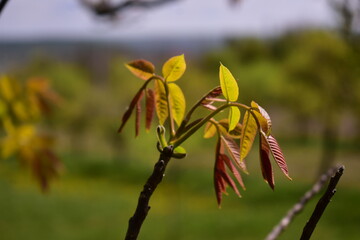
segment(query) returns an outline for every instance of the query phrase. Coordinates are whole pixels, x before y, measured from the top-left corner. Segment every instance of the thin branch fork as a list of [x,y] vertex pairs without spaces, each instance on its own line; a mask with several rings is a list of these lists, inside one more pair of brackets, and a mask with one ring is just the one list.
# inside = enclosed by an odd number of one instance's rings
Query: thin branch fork
[[170,145],[164,148],[161,153],[159,159],[155,165],[154,169],[152,174],[144,185],[143,190],[140,194],[137,207],[133,216],[129,219],[129,223],[128,228],[126,235],[125,240],[136,240],[139,233],[142,225],[150,209],[149,202],[150,199],[158,184],[162,181],[166,167],[172,156],[173,152],[173,146]]
[[[267,235],[266,240],[273,240],[277,239],[280,235],[291,223],[297,214],[298,214],[302,211],[307,203],[317,194],[322,190],[324,186],[328,181],[329,178],[331,178],[330,182],[326,191],[323,196],[318,203],[320,209],[319,209],[316,208],[313,214],[316,212],[317,219],[315,224],[314,220],[316,219],[311,220],[311,227],[313,228],[310,234],[310,236],[320,218],[328,203],[335,192],[335,187],[341,176],[344,170],[344,165],[339,167],[333,167],[323,174],[320,177],[310,190],[305,193],[301,198],[287,213],[281,220],[278,225],[275,226],[271,232]],[[306,231],[307,235],[310,230],[308,227]],[[301,240],[308,239],[310,238],[302,238]],[[320,213],[320,210],[323,212]]]

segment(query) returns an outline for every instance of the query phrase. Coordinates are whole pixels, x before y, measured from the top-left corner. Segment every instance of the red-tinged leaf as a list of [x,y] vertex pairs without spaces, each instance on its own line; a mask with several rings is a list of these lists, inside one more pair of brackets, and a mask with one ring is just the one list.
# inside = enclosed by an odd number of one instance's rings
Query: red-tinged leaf
[[227,166],[233,174],[234,176],[237,180],[240,185],[244,190],[246,189],[241,176],[239,172],[235,166],[227,155],[223,154],[222,157],[223,160]]
[[135,136],[136,138],[139,134],[140,125],[141,115],[141,100],[143,95],[142,93],[138,101],[137,102],[136,107],[135,124]]
[[214,185],[217,201],[219,208],[221,205],[222,197],[222,193],[227,192],[225,191],[226,185],[220,173],[219,172],[219,168],[224,168],[223,165],[223,163],[221,163],[220,154],[223,151],[222,148],[220,139],[218,139],[216,147],[215,156],[214,178]]
[[167,97],[164,85],[160,80],[156,80],[155,83],[155,89],[154,87],[155,93],[156,111],[159,121],[160,125],[164,125],[164,123],[168,117],[169,113],[168,114]]
[[218,108],[212,105],[214,101],[226,101],[225,99],[221,99],[217,98],[218,96],[222,94],[222,92],[221,87],[216,87],[208,93],[202,98],[201,105],[206,108],[212,111],[216,110]]
[[218,108],[210,104],[205,104],[207,105],[201,105],[211,111],[214,111]]
[[219,207],[221,207],[222,195],[225,190],[225,183],[223,179],[219,173],[217,172],[219,171],[214,170],[214,185],[217,201]]
[[275,161],[279,167],[286,176],[288,178],[291,180],[291,178],[289,175],[288,168],[285,159],[278,143],[274,137],[270,135],[270,136],[267,137],[267,140],[269,144],[271,152],[275,160]]
[[221,136],[221,140],[226,148],[231,157],[236,164],[238,165],[240,169],[246,173],[248,173],[246,166],[244,161],[240,161],[240,150],[237,143],[231,138]]
[[130,104],[130,105],[127,110],[124,114],[122,118],[122,122],[120,128],[119,126],[118,132],[120,133],[128,120],[129,119],[131,115],[133,110],[137,104],[138,102],[142,97],[143,93],[143,89],[141,88],[137,93],[133,99],[132,100]]
[[[235,183],[227,173],[225,169],[225,167],[222,171],[222,169],[220,170],[219,168],[219,173],[224,180],[227,184],[228,185],[230,186],[239,197],[241,197],[239,190],[238,190],[236,185]],[[221,159],[224,156],[228,157],[225,155],[220,155]],[[221,161],[224,163],[224,160]]]
[[[201,99],[203,99],[201,103],[202,105],[206,105],[210,103],[210,104],[214,101],[215,101],[217,97],[221,95],[222,93],[221,87],[219,87],[221,86],[217,87],[212,90],[208,93]],[[219,100],[221,100],[220,98]]]
[[273,190],[274,188],[274,179],[273,172],[270,160],[270,148],[265,136],[262,134],[260,134],[260,159],[262,174],[264,179],[269,185]]
[[145,122],[146,131],[149,131],[151,126],[152,121],[154,116],[155,110],[155,95],[153,90],[151,89],[147,89],[146,94],[146,124]]
[[240,146],[240,161],[243,161],[250,151],[252,147],[258,128],[256,121],[253,115],[248,111],[246,111],[243,120],[242,128],[242,132]]
[[141,79],[146,80],[150,78],[154,75],[155,69],[154,65],[150,62],[142,59],[138,60],[136,60],[128,63],[125,65],[133,74]]
[[271,119],[269,115],[266,111],[265,109],[264,109],[255,102],[253,101],[252,100],[251,105],[256,111],[255,110],[255,115],[257,116],[260,123],[262,130],[267,134],[265,135],[269,136],[271,131],[272,123]]

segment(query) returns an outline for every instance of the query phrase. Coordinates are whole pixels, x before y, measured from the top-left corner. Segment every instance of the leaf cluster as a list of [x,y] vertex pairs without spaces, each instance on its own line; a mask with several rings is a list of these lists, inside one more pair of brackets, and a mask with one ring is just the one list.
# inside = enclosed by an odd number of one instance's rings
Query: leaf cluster
[[25,166],[31,169],[31,172],[39,183],[43,191],[47,190],[51,179],[57,176],[62,166],[61,163],[53,151],[54,140],[51,136],[40,131],[37,126],[38,122],[51,113],[52,105],[59,102],[60,98],[51,88],[47,79],[39,78],[30,78],[24,83],[3,75],[0,79],[0,118],[1,124],[0,153],[2,158],[8,158],[14,156],[18,157]]
[[[146,81],[136,94],[123,116],[119,131],[120,133],[135,109],[135,135],[139,135],[141,107],[141,101],[144,95],[146,99],[146,116],[145,127],[149,131],[155,111],[159,121],[157,131],[159,152],[165,147],[172,144],[175,148],[173,157],[182,158],[186,156],[186,151],[180,145],[205,125],[204,138],[217,137],[214,173],[214,186],[219,207],[222,200],[222,194],[226,193],[226,187],[230,186],[239,197],[240,195],[237,184],[246,189],[240,173],[248,173],[245,161],[252,147],[257,134],[259,137],[259,150],[261,171],[264,179],[274,190],[274,177],[270,157],[271,155],[284,174],[290,179],[286,162],[279,145],[271,131],[272,122],[268,113],[260,106],[256,102],[252,101],[250,106],[238,102],[239,90],[237,82],[229,69],[220,63],[219,72],[220,85],[211,90],[202,97],[185,114],[186,106],[185,98],[179,85],[174,82],[179,80],[186,70],[186,64],[184,54],[170,58],[162,67],[162,76],[156,74],[154,65],[146,60],[136,60],[125,65],[135,76]],[[192,119],[192,114],[199,108],[205,108],[209,110],[208,114],[198,119]],[[229,116],[225,119],[217,120],[216,118],[222,111],[227,111]],[[170,133],[167,140],[165,132],[166,124]]]

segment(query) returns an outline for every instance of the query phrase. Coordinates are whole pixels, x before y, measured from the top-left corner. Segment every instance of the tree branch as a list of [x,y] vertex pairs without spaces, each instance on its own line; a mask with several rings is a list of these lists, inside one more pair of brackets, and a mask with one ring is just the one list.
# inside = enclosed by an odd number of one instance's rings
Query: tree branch
[[5,6],[8,2],[8,0],[1,0],[0,3],[0,16]]
[[[273,240],[277,239],[282,232],[288,227],[293,220],[295,216],[299,214],[304,208],[308,201],[312,199],[316,194],[320,192],[330,177],[332,177],[336,173],[335,177],[338,176],[338,172],[343,172],[344,168],[343,165],[339,167],[334,167],[329,169],[328,171],[321,175],[317,182],[313,186],[310,190],[305,193],[301,198],[287,213],[282,219],[279,224],[275,226],[271,232],[267,235],[266,240]],[[328,189],[332,185],[335,189],[336,183],[334,187],[331,179]],[[322,200],[320,199],[319,203]],[[341,174],[340,176],[337,178],[340,178]],[[328,192],[327,190],[325,194]]]
[[170,145],[164,148],[161,153],[158,162],[155,164],[154,169],[152,174],[144,185],[143,190],[140,194],[137,207],[135,212],[133,216],[129,219],[129,223],[128,228],[126,235],[125,240],[136,240],[141,228],[142,224],[145,219],[147,215],[149,210],[150,210],[149,201],[158,184],[162,181],[166,167],[172,156],[173,152],[173,146]]
[[331,177],[330,182],[326,191],[318,202],[309,220],[305,226],[301,237],[300,240],[309,240],[317,224],[326,208],[334,194],[336,193],[336,186],[342,175],[344,170],[344,166],[340,166],[337,170],[335,176]]
[[97,15],[102,16],[107,15],[111,16],[132,7],[135,8],[135,7],[142,8],[148,8],[155,7],[160,5],[177,1],[178,0],[129,0],[121,1],[117,3],[111,3],[110,1],[104,0],[100,0],[95,2],[90,0],[81,0],[84,6],[91,10],[93,12]]

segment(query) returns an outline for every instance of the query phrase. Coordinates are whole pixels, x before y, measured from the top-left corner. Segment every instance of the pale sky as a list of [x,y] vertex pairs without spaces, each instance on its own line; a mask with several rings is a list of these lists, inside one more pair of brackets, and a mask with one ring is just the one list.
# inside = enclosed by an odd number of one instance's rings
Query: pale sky
[[109,22],[100,19],[94,16],[81,6],[78,0],[10,0],[0,18],[0,39],[46,39],[50,38],[81,39],[90,39],[94,38],[107,39],[116,39],[138,37],[151,38],[156,36],[205,37],[220,37],[226,35],[266,35],[280,33],[290,28],[306,26],[320,26],[325,27],[334,26],[336,21],[327,0],[242,0],[241,4],[235,5],[229,4],[229,0],[181,0],[148,10],[129,11],[117,21]]

